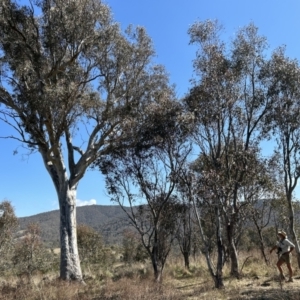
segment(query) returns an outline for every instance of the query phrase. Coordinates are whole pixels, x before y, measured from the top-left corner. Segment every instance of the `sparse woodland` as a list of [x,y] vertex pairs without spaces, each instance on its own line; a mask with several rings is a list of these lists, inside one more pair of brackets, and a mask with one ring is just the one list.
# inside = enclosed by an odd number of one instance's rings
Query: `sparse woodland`
[[[277,255],[269,256],[268,251],[273,244],[274,236],[274,225],[263,230],[264,248],[268,261],[264,263],[262,254],[259,249],[260,237],[255,227],[250,222],[241,232],[238,245],[240,268],[240,278],[236,279],[230,275],[230,264],[227,259],[223,267],[223,282],[226,289],[214,289],[215,283],[209,272],[205,255],[205,246],[201,241],[199,229],[194,219],[187,209],[181,209],[177,221],[182,225],[175,235],[167,261],[164,266],[163,279],[158,283],[153,278],[153,268],[149,254],[142,243],[138,232],[132,228],[125,230],[119,243],[115,244],[105,244],[100,234],[92,228],[83,224],[78,225],[77,232],[79,253],[84,280],[86,285],[63,281],[58,278],[59,266],[59,248],[46,247],[40,237],[41,232],[38,223],[29,223],[25,231],[19,232],[16,218],[8,201],[4,202],[10,213],[5,215],[5,220],[10,220],[9,227],[2,231],[5,235],[5,247],[1,248],[0,269],[0,286],[1,292],[0,299],[60,299],[64,300],[85,299],[214,299],[299,299],[300,278],[298,269],[295,264],[295,282],[291,284],[279,282],[275,264]],[[213,233],[214,229],[212,216],[208,212],[202,226],[209,241],[209,253],[213,262],[217,261],[216,240]],[[275,209],[271,211],[270,218],[277,218],[281,212]],[[188,265],[183,249],[188,250]],[[268,212],[263,218],[269,218]],[[262,212],[262,205],[259,211]]]
[[[300,68],[297,60],[286,56],[284,47],[280,46],[270,52],[266,38],[253,23],[239,29],[230,42],[222,39],[222,25],[217,21],[208,20],[195,22],[188,30],[191,44],[196,45],[193,80],[184,97],[178,98],[163,66],[153,64],[154,48],[144,28],[130,26],[124,33],[113,19],[109,7],[98,0],[81,0],[75,1],[53,0],[31,1],[28,6],[19,6],[15,1],[3,0],[0,4],[0,120],[13,128],[15,133],[6,137],[18,140],[32,152],[39,152],[57,192],[60,213],[59,217],[60,249],[53,249],[41,241],[39,224],[31,223],[22,234],[16,235],[17,223],[13,209],[8,201],[1,202],[4,214],[0,219],[1,299],[299,299],[298,285],[300,263],[299,228],[299,206],[295,192],[299,177],[300,129]],[[122,244],[106,245],[100,234],[85,224],[76,224],[76,192],[78,184],[88,168],[94,168],[105,176],[107,191],[112,201],[122,208],[132,228],[124,232]],[[296,246],[294,253],[295,282],[288,287],[277,279],[276,256],[270,257],[269,248],[275,244],[277,229],[284,229]],[[266,155],[261,143],[270,143],[273,153]],[[78,131],[85,142],[79,147],[76,140]]]

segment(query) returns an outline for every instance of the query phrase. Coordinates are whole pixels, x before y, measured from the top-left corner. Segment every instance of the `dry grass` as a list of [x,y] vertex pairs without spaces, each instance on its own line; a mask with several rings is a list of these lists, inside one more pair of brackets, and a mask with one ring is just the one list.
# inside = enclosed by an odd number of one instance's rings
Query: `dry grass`
[[111,300],[115,299],[126,300],[141,300],[145,299],[160,300],[177,300],[182,299],[183,294],[179,291],[173,288],[173,286],[168,284],[159,284],[155,283],[151,280],[145,279],[147,280],[136,279],[122,278],[118,282],[108,281],[105,285],[101,290],[99,297],[94,299],[105,300]]
[[40,281],[39,285],[34,283],[36,282],[26,283],[20,281],[16,284],[10,284],[6,283],[1,286],[1,292],[0,299],[7,300],[16,299],[33,300],[37,299],[44,300],[74,300],[79,299],[77,300],[85,299],[81,297],[79,292],[82,287],[78,284],[62,282],[58,280],[53,280],[46,283],[47,282]]
[[225,289],[221,290],[215,289],[213,281],[210,276],[203,257],[191,262],[191,268],[189,272],[183,268],[181,258],[171,258],[164,272],[164,280],[162,284],[154,283],[150,265],[136,264],[129,266],[117,263],[112,270],[98,270],[94,268],[88,268],[84,269],[86,285],[64,282],[57,279],[49,273],[46,278],[36,274],[29,283],[26,279],[13,277],[0,280],[0,299],[7,300],[17,299],[28,300],[111,300],[141,300],[145,299],[158,300],[194,300],[198,299],[205,300],[222,299],[243,300],[290,300],[300,300],[300,281],[299,270],[295,269],[295,281],[291,283],[282,283],[277,280],[276,257],[272,257],[271,266],[266,266],[257,252],[240,255],[240,265],[243,266],[242,278],[238,280],[229,276],[229,266],[224,266],[224,279]]

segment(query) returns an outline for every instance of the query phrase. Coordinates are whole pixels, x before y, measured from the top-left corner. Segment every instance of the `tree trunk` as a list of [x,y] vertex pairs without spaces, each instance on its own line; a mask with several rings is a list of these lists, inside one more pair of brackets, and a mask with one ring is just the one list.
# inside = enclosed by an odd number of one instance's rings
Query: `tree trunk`
[[155,281],[159,283],[162,282],[162,272],[163,270],[158,261],[158,248],[157,243],[155,240],[154,245],[152,251],[151,257],[154,273],[154,277]]
[[185,267],[188,271],[190,268],[190,264],[189,259],[190,253],[187,251],[183,251],[183,252]]
[[76,187],[70,189],[66,183],[66,187],[59,192],[60,214],[60,238],[61,250],[60,273],[60,278],[64,280],[74,280],[82,282],[82,275],[78,251],[77,242],[76,212]]
[[265,261],[266,265],[269,265],[270,263],[266,255],[265,250],[264,241],[262,233],[262,230],[254,220],[254,222],[259,236],[260,246],[260,250]]
[[287,200],[288,200],[289,216],[289,220],[290,230],[292,237],[292,241],[294,242],[296,250],[297,256],[297,261],[299,269],[300,267],[300,250],[299,245],[296,234],[294,226],[294,210],[292,204],[292,195],[288,195]]
[[154,273],[155,279],[155,280],[157,283],[161,283],[162,281],[162,271],[159,267],[158,269],[156,268]]
[[[83,283],[82,274],[80,264],[77,242],[76,210],[76,200],[77,186],[79,181],[83,176],[84,172],[82,171],[80,176],[72,174],[74,173],[74,167],[70,171],[71,174],[69,178],[67,173],[62,154],[60,149],[56,149],[55,154],[55,159],[48,155],[46,150],[40,147],[40,151],[46,168],[53,182],[58,196],[60,211],[60,274],[60,278],[64,280],[75,280]],[[70,177],[73,178],[73,184],[71,182]],[[75,182],[74,178],[77,176],[77,180]],[[87,166],[83,166],[82,169],[83,170]]]
[[224,258],[223,254],[222,231],[220,216],[219,207],[215,205],[215,215],[217,224],[216,225],[216,233],[218,249],[217,267],[216,271],[213,262],[209,254],[209,249],[208,244],[205,237],[201,222],[200,216],[196,206],[195,201],[196,200],[192,199],[194,210],[199,228],[202,241],[205,247],[205,255],[209,272],[214,281],[215,285],[215,287],[219,289],[224,288],[223,277],[223,258]]
[[223,271],[224,259],[222,235],[222,229],[220,215],[219,207],[215,205],[215,212],[217,224],[216,228],[217,248],[218,255],[217,258],[217,267],[215,277],[215,287],[219,289],[224,288],[223,277]]
[[229,247],[231,263],[231,269],[230,274],[235,277],[239,279],[240,277],[239,268],[238,257],[237,253],[236,248],[233,241],[231,241]]
[[225,287],[223,281],[223,275],[218,273],[217,271],[217,275],[216,273],[214,280],[215,284],[215,288],[220,289],[224,289]]
[[228,221],[227,226],[227,233],[228,243],[228,247],[231,263],[231,269],[230,274],[235,277],[238,278],[240,278],[239,269],[238,257],[234,241],[233,232],[233,224]]

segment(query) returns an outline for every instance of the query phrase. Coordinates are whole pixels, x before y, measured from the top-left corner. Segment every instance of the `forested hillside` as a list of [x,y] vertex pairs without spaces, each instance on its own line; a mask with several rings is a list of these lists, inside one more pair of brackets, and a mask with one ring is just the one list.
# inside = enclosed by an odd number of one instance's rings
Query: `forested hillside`
[[[102,235],[103,239],[106,244],[117,244],[121,242],[123,231],[130,226],[126,215],[122,209],[118,206],[111,205],[111,206],[94,205],[92,206],[77,207],[77,224],[85,224],[95,229]],[[59,210],[52,211],[39,214],[32,216],[19,218],[19,231],[25,230],[26,226],[30,223],[37,223],[40,225],[42,238],[45,243],[50,246],[59,246]]]

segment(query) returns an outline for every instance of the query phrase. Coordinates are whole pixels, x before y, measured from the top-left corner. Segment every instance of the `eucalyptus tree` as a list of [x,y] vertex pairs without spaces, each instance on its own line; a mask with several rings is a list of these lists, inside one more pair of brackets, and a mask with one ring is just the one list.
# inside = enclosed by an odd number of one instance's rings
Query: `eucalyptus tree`
[[192,206],[188,198],[182,193],[180,193],[180,197],[181,203],[178,204],[179,211],[177,220],[178,224],[177,226],[178,228],[176,232],[176,237],[179,247],[184,259],[184,265],[187,270],[191,269],[190,268],[190,255],[191,255],[193,239],[195,231]]
[[[258,35],[258,28],[251,24],[239,30],[229,47],[221,39],[222,26],[216,21],[207,20],[194,23],[189,30],[191,43],[199,46],[194,63],[194,71],[199,80],[193,80],[193,86],[185,99],[185,103],[194,121],[195,127],[192,133],[193,139],[198,147],[200,155],[205,158],[210,167],[206,174],[210,182],[218,183],[211,192],[214,196],[215,205],[219,204],[224,222],[231,261],[231,274],[239,278],[239,268],[235,240],[235,234],[240,216],[245,204],[240,190],[256,167],[252,165],[252,158],[259,150],[262,120],[271,105],[271,99],[267,93],[267,89],[260,78],[262,69],[266,63],[264,55],[267,48],[266,38]],[[220,213],[216,211],[216,219]]]
[[38,271],[44,273],[52,269],[53,263],[53,256],[46,247],[43,243],[41,237],[41,231],[40,227],[38,223],[29,223],[26,228],[23,236],[15,241],[14,250],[12,260],[12,262],[19,276],[25,276],[29,281],[33,279],[32,278],[33,273]]
[[276,152],[279,159],[284,187],[284,192],[288,207],[289,223],[289,230],[296,246],[298,265],[300,268],[300,250],[295,227],[295,216],[294,209],[296,197],[295,192],[300,176],[300,123],[299,119],[300,109],[300,71],[299,62],[295,59],[288,58],[285,53],[285,49],[281,47],[274,52],[270,61],[266,67],[263,75],[263,79],[268,86],[268,90],[274,102],[272,107],[265,119],[266,120],[265,127],[273,137],[277,144]]
[[[18,224],[18,220],[15,214],[14,209],[10,202],[7,200],[3,200],[0,204],[0,254],[1,258],[5,258],[7,253],[11,252],[13,244],[13,241],[15,230],[17,230]],[[1,264],[3,268],[5,264],[3,260]]]
[[[152,143],[141,145],[139,141],[134,148],[129,148],[122,152],[118,151],[104,160],[99,160],[99,167],[106,176],[106,182],[108,191],[111,196],[112,201],[117,202],[127,215],[132,225],[140,236],[142,244],[151,260],[156,281],[161,282],[164,267],[177,231],[177,221],[181,206],[178,202],[177,188],[180,171],[183,167],[191,150],[189,145],[182,136],[181,130],[177,124],[177,120],[180,115],[177,103],[172,99],[164,102],[164,109],[160,106],[152,107],[151,120],[148,129],[144,131],[144,137]],[[155,118],[156,114],[161,117]]]
[[0,94],[0,115],[1,121],[11,126],[15,132],[2,137],[15,139],[32,150],[40,153],[46,170],[52,180],[57,193],[60,211],[60,232],[61,254],[60,277],[66,280],[74,280],[83,281],[78,254],[76,232],[76,190],[88,167],[96,160],[116,147],[129,146],[125,141],[133,132],[133,128],[137,128],[145,112],[145,106],[159,97],[163,98],[168,84],[164,69],[151,63],[154,52],[151,41],[142,27],[129,27],[124,34],[113,19],[109,8],[99,0],[80,0],[76,1],[54,0],[31,0],[27,6],[21,6],[12,0],[3,0],[0,4],[0,51],[1,71]]
[[255,172],[248,179],[247,185],[243,186],[242,190],[243,196],[248,204],[245,214],[246,221],[249,221],[253,223],[258,237],[258,246],[266,264],[269,265],[269,260],[266,254],[265,249],[266,246],[265,235],[266,230],[270,228],[272,218],[274,215],[274,202],[278,200],[282,193],[282,185],[278,179],[278,168],[277,157],[275,156],[268,158],[260,157],[256,163],[257,167]]
[[103,260],[105,250],[104,249],[104,245],[102,237],[96,230],[89,226],[84,224],[79,224],[77,227],[77,235],[79,255],[81,263],[85,263],[89,266],[90,264],[102,262],[100,261]]
[[[201,168],[202,163],[200,162],[201,158],[200,158],[189,166],[180,171],[180,197],[186,198],[191,204],[193,208],[196,223],[199,229],[201,243],[201,247],[206,259],[209,272],[215,284],[215,287],[220,289],[224,287],[223,276],[224,254],[224,246],[222,234],[222,227],[220,207],[217,203],[214,203],[214,196],[209,188],[207,180],[209,179],[205,175],[206,171]],[[217,247],[217,264],[215,265],[211,256],[212,245],[211,241],[215,232],[215,239]],[[211,222],[207,223],[207,216],[212,216]],[[209,230],[214,233],[208,234],[207,228],[211,229]]]

